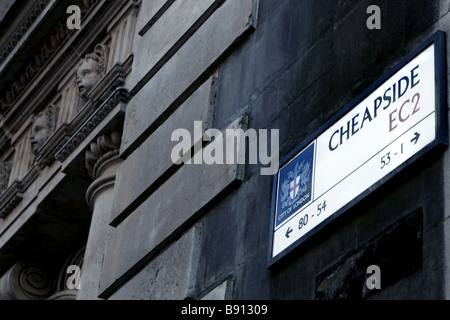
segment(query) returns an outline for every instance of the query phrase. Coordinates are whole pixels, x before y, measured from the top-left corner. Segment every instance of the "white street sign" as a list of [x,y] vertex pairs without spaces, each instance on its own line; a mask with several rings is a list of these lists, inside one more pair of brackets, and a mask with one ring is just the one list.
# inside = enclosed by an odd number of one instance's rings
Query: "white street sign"
[[319,227],[335,218],[336,213],[340,214],[384,182],[420,153],[437,142],[441,119],[437,102],[435,50],[437,46],[432,42],[391,75],[372,87],[369,93],[356,100],[345,113],[335,120],[298,152],[282,163],[274,181],[274,194],[272,216],[271,260],[292,249]]

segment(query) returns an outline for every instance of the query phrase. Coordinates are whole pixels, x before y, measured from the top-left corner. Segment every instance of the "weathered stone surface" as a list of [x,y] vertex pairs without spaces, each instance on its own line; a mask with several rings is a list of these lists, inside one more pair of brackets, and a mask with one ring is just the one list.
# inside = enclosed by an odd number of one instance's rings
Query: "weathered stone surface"
[[[140,203],[139,198],[145,198],[159,186],[156,182],[165,172],[174,166],[171,159],[171,152],[176,142],[171,142],[171,137],[172,133],[175,129],[182,128],[188,130],[193,138],[194,121],[203,121],[205,129],[208,114],[209,98],[212,79],[209,79],[187,100],[179,107],[169,119],[165,122],[132,154],[128,157],[118,170],[113,206],[113,210],[111,220],[122,219],[134,208]],[[192,141],[193,146],[198,141]],[[120,221],[117,221],[113,223],[115,225]],[[140,171],[135,169],[140,167]]]
[[364,299],[378,292],[379,289],[370,290],[366,284],[367,279],[370,275],[366,273],[367,268],[372,265],[379,266],[381,273],[381,290],[389,286],[419,268],[422,263],[422,242],[423,237],[422,226],[422,210],[418,210],[405,217],[398,221],[372,240],[367,244],[351,254],[343,261],[317,277],[316,299]]
[[[143,1],[141,2],[141,6],[138,18],[136,25],[136,31],[140,33],[141,31],[149,21],[151,21],[158,12],[163,9],[167,2],[170,2],[167,0],[155,0],[151,1]],[[173,2],[173,0],[169,1]]]
[[206,210],[211,203],[242,178],[242,165],[203,165],[184,165],[154,193],[146,200],[126,219],[118,225],[108,242],[108,246],[105,257],[103,275],[101,285],[102,297],[107,297],[112,289],[123,281],[122,277],[147,259],[169,240],[183,230],[183,226]]
[[[133,62],[133,70],[128,86],[133,89],[137,83],[143,81],[144,76],[154,68],[160,60],[164,58],[166,62],[181,46],[185,40],[191,36],[193,32],[188,31],[194,24],[201,23],[205,21],[208,17],[201,17],[212,3],[224,1],[222,0],[205,0],[201,1],[193,0],[185,0],[183,1],[175,1],[151,27],[136,44],[135,51],[135,58]],[[141,13],[140,19],[144,19]],[[146,16],[147,19],[151,16]],[[202,18],[199,22],[199,18]]]
[[229,0],[224,3],[198,30],[140,91],[133,97],[128,106],[125,121],[124,134],[121,149],[121,154],[129,154],[172,112],[182,103],[199,84],[203,75],[208,74],[208,70],[215,65],[226,51],[241,37],[248,31],[253,31],[252,18],[255,14],[253,0]]
[[164,300],[168,299],[173,300],[180,300],[194,297],[194,291],[199,255],[199,250],[201,234],[201,227],[195,226],[185,233],[181,238],[170,245],[122,287],[109,298],[112,300]]

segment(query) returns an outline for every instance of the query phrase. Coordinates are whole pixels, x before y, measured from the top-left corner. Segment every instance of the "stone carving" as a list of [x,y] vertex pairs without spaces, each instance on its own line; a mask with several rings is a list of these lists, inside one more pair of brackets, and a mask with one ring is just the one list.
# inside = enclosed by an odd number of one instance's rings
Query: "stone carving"
[[1,163],[0,164],[0,194],[7,188],[9,183],[9,179],[12,167],[12,163],[8,162],[3,162]]
[[77,70],[76,75],[76,82],[78,86],[80,95],[83,100],[86,101],[89,99],[88,96],[90,92],[98,82],[103,75],[106,71],[106,66],[109,48],[102,44],[97,44],[95,48],[93,53],[87,54],[81,61]]
[[32,152],[36,155],[38,155],[40,147],[41,147],[55,129],[57,116],[59,109],[56,105],[50,105],[48,108],[33,117],[32,121],[31,144]]
[[40,300],[45,299],[52,293],[53,287],[53,281],[50,275],[43,266],[37,263],[34,263],[19,261],[8,271],[0,278],[0,300]]
[[91,178],[96,179],[98,175],[99,170],[104,163],[118,156],[121,140],[121,133],[117,131],[114,131],[109,134],[104,135],[99,137],[96,141],[91,143],[89,147],[86,151],[85,158],[85,165],[89,175]]
[[62,162],[71,154],[92,131],[113,109],[118,103],[122,102],[127,103],[130,99],[130,95],[126,88],[117,88],[105,102],[99,107],[96,110],[92,115],[80,128],[74,135],[61,143],[55,155],[55,159]]

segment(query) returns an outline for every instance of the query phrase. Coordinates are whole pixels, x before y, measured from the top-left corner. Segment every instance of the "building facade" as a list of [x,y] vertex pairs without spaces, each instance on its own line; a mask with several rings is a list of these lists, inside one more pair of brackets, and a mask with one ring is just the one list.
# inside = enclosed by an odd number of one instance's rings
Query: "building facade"
[[[447,149],[448,61],[446,50],[450,28],[450,0],[343,1],[314,0],[46,0],[20,1],[8,0],[0,5],[0,250],[0,299],[36,300],[249,299],[450,299],[450,227],[448,219],[450,215],[450,155]],[[275,264],[271,258],[274,207],[279,166],[298,148],[322,131],[359,97],[430,38],[439,40],[439,101],[442,144],[425,152],[340,211],[340,215],[319,229],[313,229],[307,240],[294,244]],[[410,86],[419,83],[412,69]],[[299,192],[293,179],[292,200]],[[238,133],[229,140],[225,132]],[[240,139],[239,133],[247,133],[248,139]],[[378,138],[373,135],[366,143],[370,144]],[[341,141],[350,129],[341,132]]]

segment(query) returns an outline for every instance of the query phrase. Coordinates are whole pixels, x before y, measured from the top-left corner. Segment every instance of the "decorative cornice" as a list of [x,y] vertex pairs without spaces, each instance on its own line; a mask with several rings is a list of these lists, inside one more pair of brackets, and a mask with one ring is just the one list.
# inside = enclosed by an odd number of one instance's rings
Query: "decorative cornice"
[[[30,61],[9,88],[5,92],[1,98],[0,96],[0,112],[4,113],[7,112],[21,94],[28,86],[41,70],[57,51],[73,30],[68,29],[66,25],[66,18],[59,20],[55,25],[53,33],[49,37],[42,45],[39,53],[31,57],[30,56]],[[83,0],[85,1],[78,0],[78,6],[79,4],[83,13],[87,12],[98,0]]]
[[14,208],[22,201],[23,197],[23,193],[21,192],[17,192],[12,195],[12,196],[0,210],[0,218],[4,218],[11,213]]
[[[118,102],[128,102],[130,98],[127,90],[122,88],[126,75],[130,72],[132,63],[132,55],[124,63],[118,63],[111,67],[89,94],[90,100],[84,104],[73,120],[69,123],[63,123],[55,130],[39,150],[40,156],[35,159],[36,163],[49,166],[54,162],[59,153],[68,142],[74,143],[74,149],[84,140],[77,141],[85,134],[89,134],[110,112],[116,106]],[[61,159],[68,156],[73,150]]]
[[0,53],[0,66],[4,62],[9,55],[14,49],[22,38],[28,31],[36,20],[44,10],[51,0],[42,0],[38,2],[38,3],[27,17],[23,23],[17,31],[5,45]]
[[27,174],[21,181],[14,181],[0,196],[0,218],[4,218],[12,212],[16,206],[20,203],[23,198],[23,194],[24,192],[39,174],[41,168],[37,165],[34,165]]
[[73,136],[68,139],[61,148],[57,151],[55,155],[55,159],[60,162],[63,162],[85,139],[98,125],[114,108],[118,103],[122,102],[126,103],[130,100],[130,96],[128,90],[124,88],[117,88],[109,97],[84,123]]

